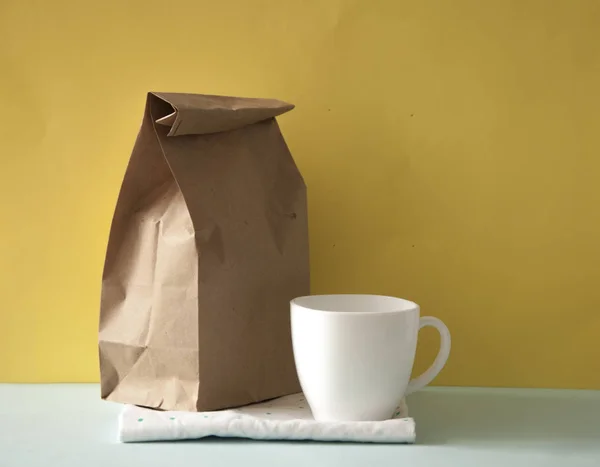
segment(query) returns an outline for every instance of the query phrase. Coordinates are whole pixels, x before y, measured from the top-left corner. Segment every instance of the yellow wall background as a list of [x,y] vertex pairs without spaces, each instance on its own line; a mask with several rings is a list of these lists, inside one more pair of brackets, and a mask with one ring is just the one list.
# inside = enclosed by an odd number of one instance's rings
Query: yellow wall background
[[[97,381],[96,335],[101,271],[110,220],[123,173],[142,115],[147,90],[198,92],[282,98],[296,104],[298,109],[279,120],[309,186],[313,283],[315,292],[368,292],[401,295],[421,303],[423,312],[445,319],[453,334],[453,353],[437,384],[600,388],[600,2],[593,0],[454,0],[271,0],[180,1],[172,6],[163,0],[43,1],[0,1],[0,197],[2,220],[0,235],[0,381]],[[424,332],[419,351],[419,370],[432,360],[437,345],[434,333]]]

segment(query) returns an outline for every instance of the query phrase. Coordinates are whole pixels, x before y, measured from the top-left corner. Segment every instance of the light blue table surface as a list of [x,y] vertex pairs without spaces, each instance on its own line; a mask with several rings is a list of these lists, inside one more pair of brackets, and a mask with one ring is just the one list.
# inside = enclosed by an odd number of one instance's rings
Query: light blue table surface
[[417,445],[369,445],[336,443],[274,442],[222,439],[144,444],[119,444],[116,440],[117,417],[121,406],[99,400],[98,385],[0,385],[0,466],[52,467],[181,466],[234,466],[238,467],[287,466],[315,467],[320,466],[459,466],[463,467],[524,466],[567,467],[590,466],[600,467],[600,391],[527,390],[460,388],[431,388],[412,395],[408,398],[409,410],[417,424]]

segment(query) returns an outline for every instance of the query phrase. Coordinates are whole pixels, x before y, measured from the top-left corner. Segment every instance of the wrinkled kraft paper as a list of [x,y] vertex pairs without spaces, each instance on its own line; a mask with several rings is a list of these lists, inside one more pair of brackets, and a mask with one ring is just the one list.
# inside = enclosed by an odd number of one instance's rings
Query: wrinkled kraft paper
[[99,339],[101,394],[107,400],[169,410],[202,411],[236,407],[300,391],[293,360],[289,318],[289,302],[292,298],[309,294],[309,271],[306,187],[274,118],[294,107],[281,101],[169,93],[152,93],[148,95],[143,123],[128,165],[113,218],[103,275]]

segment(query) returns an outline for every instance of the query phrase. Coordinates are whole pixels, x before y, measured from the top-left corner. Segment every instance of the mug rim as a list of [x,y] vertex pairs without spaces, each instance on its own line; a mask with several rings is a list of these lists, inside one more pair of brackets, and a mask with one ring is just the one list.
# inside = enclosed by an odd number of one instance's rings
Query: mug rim
[[[420,306],[413,301],[394,296],[375,294],[353,294],[348,293],[344,294],[320,294],[300,296],[290,300],[290,305],[311,312],[341,315],[371,315],[397,313],[402,313],[420,311]],[[321,298],[324,297],[362,297],[391,299],[398,303],[399,309],[390,308],[389,310],[381,311],[357,311],[322,309],[317,306],[312,306],[308,304],[303,304],[300,302],[313,298]]]

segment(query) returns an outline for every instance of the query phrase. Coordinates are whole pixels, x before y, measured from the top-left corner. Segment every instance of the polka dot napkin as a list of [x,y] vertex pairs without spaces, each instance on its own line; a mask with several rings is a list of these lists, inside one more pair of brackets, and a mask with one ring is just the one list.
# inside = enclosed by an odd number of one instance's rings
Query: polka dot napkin
[[119,421],[119,441],[124,442],[140,442],[169,440],[198,439],[211,436],[246,438],[261,440],[299,440],[389,443],[413,443],[415,439],[415,424],[413,419],[408,417],[407,406],[403,400],[392,419],[378,422],[315,422],[303,394],[294,394],[263,403],[255,404],[236,409],[211,412],[187,412],[159,411],[128,405],[122,411]]

